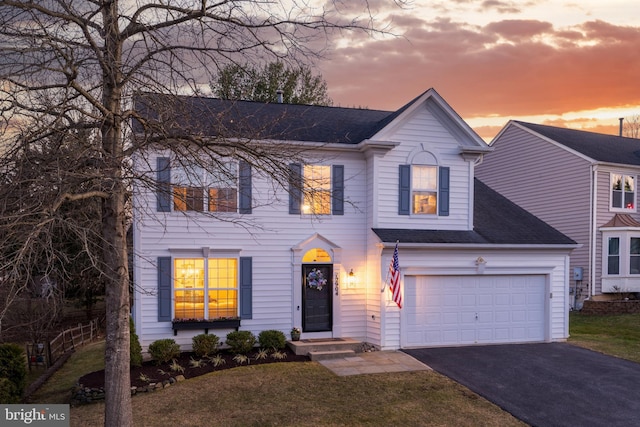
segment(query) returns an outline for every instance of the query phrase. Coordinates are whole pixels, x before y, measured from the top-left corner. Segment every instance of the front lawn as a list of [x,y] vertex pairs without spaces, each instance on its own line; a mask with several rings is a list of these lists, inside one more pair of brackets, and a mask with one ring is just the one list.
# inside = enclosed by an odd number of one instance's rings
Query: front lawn
[[[316,362],[289,362],[266,365],[250,365],[216,372],[188,380],[159,391],[133,396],[134,425],[155,426],[179,425],[184,426],[336,426],[357,425],[380,426],[396,425],[517,426],[527,425],[464,387],[435,372],[425,371],[339,377]],[[65,366],[50,379],[33,397],[32,403],[68,403],[71,396],[70,389],[78,378],[91,370],[103,369],[103,343],[94,343],[75,352]],[[104,402],[71,408],[71,426],[103,426]]]
[[571,312],[569,326],[570,334],[569,343],[603,353],[640,363],[640,314],[629,314],[609,316],[584,315],[577,312]]

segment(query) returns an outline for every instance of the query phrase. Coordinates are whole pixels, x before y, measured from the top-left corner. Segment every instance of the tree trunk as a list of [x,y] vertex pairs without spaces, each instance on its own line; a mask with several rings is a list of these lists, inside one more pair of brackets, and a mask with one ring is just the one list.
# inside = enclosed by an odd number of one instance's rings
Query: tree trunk
[[129,318],[130,314],[126,235],[124,223],[124,194],[120,191],[115,191],[110,198],[104,201],[102,217],[103,223],[103,236],[105,240],[104,257],[105,267],[110,271],[105,294],[106,316],[105,380],[105,426],[124,427],[133,426],[132,417],[130,375],[130,361]]

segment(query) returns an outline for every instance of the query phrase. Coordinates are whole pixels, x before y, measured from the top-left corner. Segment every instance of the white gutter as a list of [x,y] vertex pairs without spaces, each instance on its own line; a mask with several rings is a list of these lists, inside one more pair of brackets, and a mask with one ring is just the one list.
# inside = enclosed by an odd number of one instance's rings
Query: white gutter
[[[399,242],[399,248],[408,249],[435,249],[448,250],[471,249],[519,249],[542,250],[556,249],[558,250],[575,249],[583,246],[580,244],[539,244],[535,245],[527,244],[503,244],[481,243],[407,243]],[[385,249],[388,248],[394,248],[396,243],[394,242],[383,242],[378,244],[380,246]]]
[[589,238],[589,273],[590,277],[589,292],[589,297],[590,299],[594,294],[596,275],[595,269],[596,261],[596,240],[597,212],[597,178],[598,164],[592,164],[591,183],[591,192],[590,199],[591,207],[590,224],[591,230]]

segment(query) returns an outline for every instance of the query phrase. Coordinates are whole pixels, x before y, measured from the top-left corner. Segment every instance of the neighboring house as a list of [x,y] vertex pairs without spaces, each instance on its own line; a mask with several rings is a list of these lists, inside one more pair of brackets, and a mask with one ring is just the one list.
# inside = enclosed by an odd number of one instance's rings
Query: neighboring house
[[[292,327],[302,327],[302,338],[354,338],[387,350],[405,347],[556,341],[568,338],[569,256],[575,242],[474,179],[474,168],[490,149],[432,88],[395,112],[343,108],[227,101],[181,96],[166,113],[153,111],[153,96],[138,98],[136,108],[143,117],[155,118],[159,124],[176,119],[190,123],[199,136],[214,138],[213,123],[239,137],[255,137],[258,128],[266,144],[276,141],[308,149],[307,162],[290,164],[290,188],[276,185],[245,162],[232,160],[206,171],[187,170],[188,160],[169,151],[146,151],[135,156],[135,167],[158,181],[157,190],[137,185],[134,189],[134,321],[143,347],[158,339],[171,337],[187,349],[193,336],[207,330],[223,337],[235,327],[255,333],[274,328],[288,334]],[[383,288],[396,242],[398,246],[404,305],[400,310]],[[237,317],[241,320],[222,325],[190,323],[184,320]],[[197,329],[187,330],[175,328],[187,324]]]
[[640,292],[640,215],[637,208],[637,177],[640,172],[640,140],[516,121],[510,121],[491,142],[493,152],[485,156],[481,165],[476,168],[476,176],[511,200],[579,243],[580,247],[571,253],[571,290],[576,308],[580,308],[584,299],[605,293]]

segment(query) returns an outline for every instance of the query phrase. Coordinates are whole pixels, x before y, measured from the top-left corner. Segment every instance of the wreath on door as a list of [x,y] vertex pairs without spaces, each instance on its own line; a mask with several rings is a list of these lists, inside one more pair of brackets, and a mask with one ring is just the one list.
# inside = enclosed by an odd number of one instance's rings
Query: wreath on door
[[307,276],[307,285],[311,288],[319,290],[319,291],[323,289],[323,287],[327,285],[327,280],[319,269],[315,268],[311,270]]

